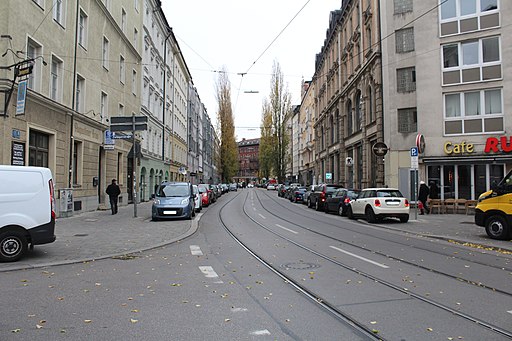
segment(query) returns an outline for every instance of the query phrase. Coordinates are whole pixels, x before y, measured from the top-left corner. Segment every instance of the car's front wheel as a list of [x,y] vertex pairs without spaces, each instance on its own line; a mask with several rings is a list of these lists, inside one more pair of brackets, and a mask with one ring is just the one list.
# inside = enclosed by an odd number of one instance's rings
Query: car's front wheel
[[500,240],[506,240],[510,239],[511,235],[510,228],[506,221],[502,216],[498,215],[493,215],[487,219],[485,224],[486,232],[490,238]]
[[13,262],[19,260],[24,254],[27,250],[28,246],[27,240],[24,234],[18,231],[10,231],[0,234],[0,261],[5,262]]

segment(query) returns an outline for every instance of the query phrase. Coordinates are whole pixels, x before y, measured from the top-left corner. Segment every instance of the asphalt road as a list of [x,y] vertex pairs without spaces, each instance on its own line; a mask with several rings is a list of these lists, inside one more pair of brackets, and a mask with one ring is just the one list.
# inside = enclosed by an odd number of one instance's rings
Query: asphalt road
[[[0,340],[55,339],[191,340],[222,339],[275,340],[352,340],[369,339],[366,335],[318,304],[323,300],[382,339],[393,340],[504,340],[512,325],[511,256],[502,251],[486,250],[480,245],[505,250],[511,243],[489,240],[482,229],[473,225],[471,215],[427,215],[406,224],[390,222],[374,225],[312,210],[277,197],[275,192],[253,189],[227,194],[192,221],[150,222],[147,203],[139,206],[140,218],[133,218],[131,207],[123,207],[117,217],[101,211],[59,221],[57,238],[67,243],[39,246],[27,259],[15,264],[0,264],[0,285],[4,290],[1,306],[10,307],[0,320]],[[289,279],[280,278],[268,267],[254,258],[241,244]],[[309,300],[288,283],[295,282],[314,296]]]

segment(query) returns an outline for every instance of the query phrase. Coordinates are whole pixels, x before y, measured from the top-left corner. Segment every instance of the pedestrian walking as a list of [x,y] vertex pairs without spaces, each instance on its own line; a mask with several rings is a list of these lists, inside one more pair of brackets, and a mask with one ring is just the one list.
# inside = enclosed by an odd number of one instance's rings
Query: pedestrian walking
[[429,188],[424,181],[420,181],[420,184],[418,198],[420,211],[420,215],[422,215],[426,212],[429,213],[429,209],[427,204],[427,200],[430,192]]
[[112,213],[112,215],[117,214],[118,210],[118,196],[119,196],[121,192],[119,187],[116,182],[116,179],[113,179],[111,184],[107,187],[106,192],[109,196]]
[[430,199],[439,199],[439,189],[435,181],[431,181],[430,183],[429,194]]

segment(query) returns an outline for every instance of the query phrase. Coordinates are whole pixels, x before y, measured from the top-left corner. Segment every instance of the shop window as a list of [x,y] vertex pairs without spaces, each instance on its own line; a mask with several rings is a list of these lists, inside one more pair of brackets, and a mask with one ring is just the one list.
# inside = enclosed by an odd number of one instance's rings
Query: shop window
[[82,171],[83,149],[82,147],[83,145],[81,141],[74,141],[73,156],[72,170],[73,180],[73,185],[80,185],[82,182]]

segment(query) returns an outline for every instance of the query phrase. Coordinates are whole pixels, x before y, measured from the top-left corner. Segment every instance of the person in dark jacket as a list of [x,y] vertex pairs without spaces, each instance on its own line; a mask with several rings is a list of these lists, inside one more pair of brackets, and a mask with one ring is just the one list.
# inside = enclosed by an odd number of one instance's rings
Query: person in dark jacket
[[431,181],[430,183],[430,187],[429,194],[430,199],[439,199],[439,189],[435,181]]
[[118,197],[119,196],[121,192],[119,187],[116,183],[116,179],[113,179],[111,184],[107,187],[106,192],[109,196],[112,213],[113,215],[118,213]]
[[418,197],[418,201],[421,202],[422,206],[420,206],[420,215],[422,215],[426,212],[429,213],[429,209],[427,205],[427,201],[430,191],[428,186],[426,185],[424,181],[420,181],[420,184]]

